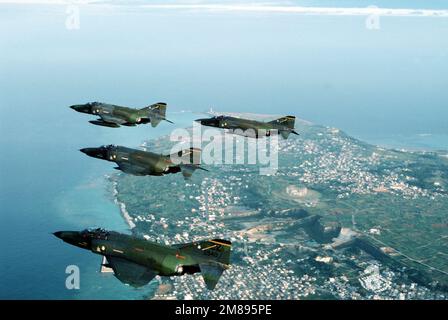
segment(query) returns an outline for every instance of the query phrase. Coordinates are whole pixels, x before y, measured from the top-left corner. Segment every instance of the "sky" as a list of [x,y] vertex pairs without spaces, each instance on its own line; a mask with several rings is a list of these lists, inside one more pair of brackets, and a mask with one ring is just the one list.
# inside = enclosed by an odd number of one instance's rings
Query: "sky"
[[216,110],[283,114],[290,113],[319,124],[339,127],[355,135],[378,133],[407,134],[447,133],[448,73],[448,8],[444,8],[444,1],[375,1],[379,9],[366,9],[370,1],[282,1],[274,3],[241,1],[220,2],[186,1],[169,1],[160,6],[161,1],[96,1],[102,5],[79,5],[80,29],[67,28],[71,1],[37,1],[33,3],[65,3],[61,5],[1,4],[0,41],[2,52],[0,83],[3,89],[0,98],[2,110],[16,108],[19,102],[29,106],[28,98],[33,98],[33,107],[27,114],[32,114],[39,105],[68,105],[95,100],[133,106],[146,105],[153,101],[167,100],[172,110],[204,111],[212,107]]

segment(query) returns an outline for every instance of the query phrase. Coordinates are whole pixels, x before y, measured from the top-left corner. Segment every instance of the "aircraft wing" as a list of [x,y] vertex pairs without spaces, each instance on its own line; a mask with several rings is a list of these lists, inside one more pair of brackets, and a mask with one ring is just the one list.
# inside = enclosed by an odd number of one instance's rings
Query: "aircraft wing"
[[216,286],[224,270],[219,264],[209,263],[201,263],[203,264],[199,264],[199,267],[205,283],[207,287],[209,290],[213,290]]
[[125,124],[127,121],[123,119],[106,114],[101,114],[99,115],[104,122],[113,123],[120,125]]
[[115,277],[116,277],[122,282],[126,284],[130,285],[134,287],[140,287],[145,285],[151,281],[157,274],[154,270],[149,269],[143,266],[129,261],[118,257],[105,256],[110,266],[113,269]]
[[129,162],[117,162],[118,167],[116,169],[120,170],[126,173],[137,175],[144,175],[148,174],[148,172],[147,168],[138,165],[127,163]]

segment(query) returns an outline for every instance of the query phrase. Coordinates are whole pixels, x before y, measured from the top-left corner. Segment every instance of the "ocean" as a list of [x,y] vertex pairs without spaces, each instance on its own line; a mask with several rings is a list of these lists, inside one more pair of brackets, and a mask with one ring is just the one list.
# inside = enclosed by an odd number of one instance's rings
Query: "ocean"
[[[312,122],[339,128],[354,136],[372,143],[401,148],[447,150],[448,124],[448,79],[448,18],[420,17],[381,17],[381,30],[365,29],[365,17],[306,16],[302,15],[151,10],[144,11],[80,7],[80,30],[66,30],[65,25],[67,15],[65,6],[29,6],[0,4],[0,144],[3,151],[0,160],[0,247],[2,254],[0,265],[0,299],[141,299],[152,293],[154,284],[139,290],[126,287],[113,277],[99,274],[100,257],[64,244],[52,235],[54,231],[99,226],[125,232],[129,230],[112,198],[105,176],[113,172],[112,165],[89,158],[79,152],[80,148],[112,143],[136,147],[144,140],[169,133],[173,125],[164,122],[155,129],[148,126],[114,129],[93,126],[87,122],[91,117],[73,112],[68,105],[95,101],[142,107],[161,100],[169,103],[168,118],[176,122],[174,127],[188,125],[183,111],[194,111],[188,119],[212,107],[217,111],[292,114]],[[65,266],[77,264],[81,271],[81,290],[66,290],[65,285]]]

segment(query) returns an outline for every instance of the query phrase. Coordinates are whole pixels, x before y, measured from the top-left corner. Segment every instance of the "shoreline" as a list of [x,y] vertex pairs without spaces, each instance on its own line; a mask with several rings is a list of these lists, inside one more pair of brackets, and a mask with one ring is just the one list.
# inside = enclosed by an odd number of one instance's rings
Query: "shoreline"
[[448,145],[443,146],[441,142],[448,141],[448,134],[416,134],[400,135],[396,134],[388,135],[367,135],[363,134],[357,135],[358,134],[349,135],[355,137],[361,141],[383,149],[393,150],[407,152],[436,153],[443,155],[444,153],[448,154]]
[[131,231],[136,227],[135,223],[134,223],[132,218],[129,214],[129,213],[126,209],[126,205],[125,203],[118,200],[119,191],[118,190],[118,184],[117,180],[113,177],[108,175],[107,180],[108,180],[112,182],[113,194],[114,203],[119,207],[122,218],[124,219],[126,223],[129,227]]

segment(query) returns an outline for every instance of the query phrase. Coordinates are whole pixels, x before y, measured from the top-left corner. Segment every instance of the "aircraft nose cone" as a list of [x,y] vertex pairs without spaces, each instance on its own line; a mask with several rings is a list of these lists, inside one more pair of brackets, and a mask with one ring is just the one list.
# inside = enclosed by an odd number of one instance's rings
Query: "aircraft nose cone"
[[101,159],[108,159],[108,153],[106,149],[102,147],[98,148],[83,148],[79,151],[91,157]]
[[56,231],[58,232],[54,232],[53,235],[67,243],[71,244],[72,245],[78,246],[86,239],[83,239],[78,231]]
[[205,125],[206,124],[208,119],[198,119],[194,120],[194,121],[199,123],[203,125]]
[[98,153],[98,149],[96,148],[83,148],[79,150],[81,151],[79,152],[81,152],[87,155],[92,157],[96,157],[97,153]]
[[62,233],[64,232],[60,231],[56,231],[58,232],[55,232],[52,234],[58,238],[62,239]]
[[82,105],[74,105],[70,106],[70,108],[78,112],[85,113],[89,113],[91,112],[91,108],[89,104],[86,104]]
[[76,232],[70,231],[56,231],[58,232],[54,232],[53,235],[62,240],[66,242],[72,242],[72,241],[76,236]]

